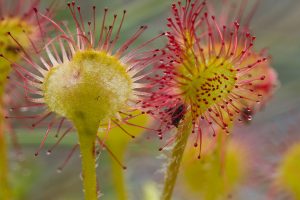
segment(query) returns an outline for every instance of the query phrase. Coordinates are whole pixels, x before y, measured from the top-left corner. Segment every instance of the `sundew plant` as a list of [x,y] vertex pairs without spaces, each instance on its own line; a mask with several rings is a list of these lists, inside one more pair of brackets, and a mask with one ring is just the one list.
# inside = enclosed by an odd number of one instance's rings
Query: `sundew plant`
[[[8,200],[21,199],[75,199],[161,200],[202,199],[206,200],[233,199],[282,199],[281,195],[273,195],[278,191],[284,191],[290,199],[299,199],[299,186],[297,179],[299,145],[278,146],[278,151],[271,153],[268,148],[281,139],[290,127],[285,121],[292,121],[299,110],[298,105],[300,97],[298,93],[299,79],[298,61],[299,32],[297,22],[299,3],[289,0],[285,2],[274,0],[200,0],[162,1],[156,0],[68,1],[22,0],[4,1],[0,2],[0,80],[1,86],[0,147],[0,199]],[[17,137],[26,160],[28,156],[40,169],[33,168],[28,171],[40,172],[35,181],[29,184],[21,181],[17,184],[32,185],[23,197],[14,196],[17,192],[14,184],[19,181],[10,172],[12,155]],[[18,134],[7,143],[9,129]],[[276,165],[268,166],[275,159]],[[299,144],[296,138],[291,144]]]
[[[259,54],[253,49],[256,38],[249,31],[248,23],[245,23],[245,27],[237,21],[229,22],[223,20],[224,16],[215,16],[213,12],[206,11],[206,6],[214,6],[206,1],[188,1],[184,4],[180,2],[172,5],[172,15],[168,20],[167,28],[171,29],[167,33],[169,40],[166,60],[157,67],[163,70],[165,74],[151,79],[153,87],[152,96],[142,103],[152,115],[159,115],[162,122],[159,135],[163,138],[169,129],[178,128],[177,134],[173,136],[167,142],[167,146],[174,140],[175,144],[167,171],[165,184],[162,199],[170,199],[184,150],[189,137],[195,138],[194,147],[199,148],[198,159],[201,159],[202,142],[203,134],[217,137],[217,133],[223,135],[230,134],[235,121],[242,121],[244,117],[248,121],[252,120],[253,109],[263,101],[264,95],[257,87],[271,73],[256,73],[261,68],[265,68],[268,57]],[[266,95],[270,96],[267,90]],[[223,21],[222,25],[219,21]]]
[[[129,113],[139,108],[137,103],[143,94],[143,89],[147,86],[141,81],[146,76],[140,73],[158,59],[159,55],[155,55],[156,50],[142,52],[138,51],[150,42],[142,44],[126,53],[131,44],[146,30],[147,26],[141,26],[135,34],[115,51],[114,46],[118,40],[127,10],[123,11],[120,24],[116,26],[117,15],[114,15],[112,24],[107,26],[106,21],[108,14],[108,9],[104,8],[99,37],[96,33],[96,6],[91,9],[93,14],[90,22],[84,23],[81,13],[81,7],[72,2],[67,4],[69,11],[73,18],[76,28],[76,32],[72,34],[67,26],[61,25],[45,15],[38,13],[41,18],[52,24],[57,31],[57,35],[49,40],[41,51],[36,54],[40,61],[35,61],[33,57],[26,52],[16,39],[17,43],[24,54],[24,60],[33,70],[28,69],[13,62],[15,72],[22,78],[27,97],[34,104],[27,107],[40,107],[41,113],[34,117],[36,121],[32,126],[36,126],[44,120],[51,118],[47,131],[36,155],[38,155],[52,127],[57,120],[61,125],[65,119],[71,121],[77,131],[81,154],[83,184],[85,199],[97,199],[101,194],[97,191],[95,145],[98,141],[98,128],[105,125],[108,133],[112,126],[120,126],[133,116]],[[128,136],[133,138],[135,137],[123,129]],[[116,35],[112,34],[113,29],[117,29]],[[61,117],[60,119],[53,115],[54,113]],[[164,34],[159,34],[154,40]],[[53,43],[57,42],[58,46]]]

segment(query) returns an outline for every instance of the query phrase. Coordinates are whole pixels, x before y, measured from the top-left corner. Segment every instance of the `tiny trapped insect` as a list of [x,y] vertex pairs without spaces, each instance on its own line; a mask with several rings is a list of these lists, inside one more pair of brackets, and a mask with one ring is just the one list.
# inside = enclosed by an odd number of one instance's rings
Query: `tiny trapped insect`
[[173,113],[172,112],[171,119],[172,123],[170,123],[176,127],[178,127],[178,126],[180,122],[183,118],[186,111],[184,104],[182,104],[178,106]]
[[18,47],[12,46],[14,45],[11,45],[7,46],[5,50],[8,52],[9,52],[13,53],[21,51],[20,50],[20,48]]

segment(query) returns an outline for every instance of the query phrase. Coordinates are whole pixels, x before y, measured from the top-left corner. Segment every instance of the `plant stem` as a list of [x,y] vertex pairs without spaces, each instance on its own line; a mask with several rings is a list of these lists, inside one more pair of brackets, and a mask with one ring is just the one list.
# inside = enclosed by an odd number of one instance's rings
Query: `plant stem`
[[94,151],[97,129],[94,130],[90,128],[86,128],[90,126],[82,126],[82,124],[75,123],[77,128],[79,139],[80,148],[82,164],[82,172],[83,184],[85,199],[88,200],[97,200],[97,180],[96,176],[95,155]]
[[128,199],[126,191],[124,176],[124,170],[116,161],[112,161],[112,168],[113,178],[115,189],[117,192],[117,199],[120,200],[126,200]]
[[11,188],[9,184],[8,165],[8,156],[7,158],[8,153],[5,134],[4,133],[4,124],[3,105],[3,101],[2,99],[3,95],[0,95],[0,140],[0,199],[7,200],[11,200],[11,197],[12,193]]
[[177,136],[174,148],[173,148],[171,157],[170,158],[170,162],[167,169],[164,185],[163,193],[161,199],[164,200],[169,200],[171,199],[174,188],[181,163],[181,162],[183,155],[189,136],[191,132],[192,125],[192,121],[188,115],[187,115],[184,120],[181,124],[178,129]]

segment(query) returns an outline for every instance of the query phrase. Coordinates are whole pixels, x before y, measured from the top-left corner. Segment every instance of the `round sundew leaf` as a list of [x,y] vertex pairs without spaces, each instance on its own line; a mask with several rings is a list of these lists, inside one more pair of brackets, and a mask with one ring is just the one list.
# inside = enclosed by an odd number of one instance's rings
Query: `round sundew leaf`
[[109,118],[116,115],[118,111],[123,109],[132,94],[132,83],[131,79],[127,73],[125,67],[114,57],[109,55],[105,52],[89,50],[86,50],[81,52],[77,52],[71,61],[66,63],[61,64],[52,68],[46,77],[43,86],[43,92],[45,97],[45,101],[51,111],[55,112],[69,119],[75,123],[76,120],[85,121],[86,125],[91,126],[97,125]]

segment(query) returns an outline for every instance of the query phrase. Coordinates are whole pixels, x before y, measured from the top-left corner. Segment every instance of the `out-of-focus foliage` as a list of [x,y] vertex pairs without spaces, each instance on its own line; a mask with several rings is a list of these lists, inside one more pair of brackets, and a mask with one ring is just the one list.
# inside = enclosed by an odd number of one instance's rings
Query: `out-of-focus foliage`
[[201,160],[197,159],[194,149],[187,149],[183,160],[182,171],[187,187],[199,197],[206,200],[215,200],[227,198],[234,190],[238,185],[242,183],[245,177],[247,168],[249,164],[247,158],[249,158],[244,147],[236,141],[232,140],[222,144],[221,139],[217,142],[207,137],[203,141],[203,151],[201,155]]
[[294,196],[296,200],[300,200],[300,175],[299,171],[300,163],[300,145],[299,143],[295,145],[294,145],[288,149],[288,150],[283,156],[283,158],[278,169],[278,178],[277,180],[280,187],[284,188]]

